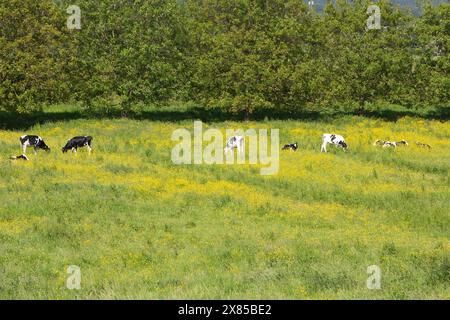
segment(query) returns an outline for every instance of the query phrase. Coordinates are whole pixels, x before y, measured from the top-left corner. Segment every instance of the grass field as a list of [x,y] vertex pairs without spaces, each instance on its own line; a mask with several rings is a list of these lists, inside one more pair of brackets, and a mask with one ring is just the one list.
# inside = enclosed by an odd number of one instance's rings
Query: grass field
[[[173,165],[169,157],[175,143],[170,140],[173,130],[181,127],[194,128],[191,120],[172,122],[121,119],[56,121],[21,129],[0,130],[0,298],[77,299],[141,298],[148,299],[335,299],[450,299],[450,250],[449,237],[450,177],[450,123],[406,117],[395,122],[348,116],[333,120],[295,121],[225,122],[209,123],[204,126],[220,128],[280,128],[280,143],[299,142],[299,152],[280,152],[280,172],[275,176],[260,176],[258,166],[242,165]],[[48,154],[42,151],[36,156],[29,150],[30,162],[10,161],[9,156],[20,154],[19,136],[26,133],[41,135],[53,150]],[[94,137],[94,152],[90,157],[85,149],[76,154],[61,154],[60,149],[69,137],[86,133]],[[330,146],[328,154],[320,154],[321,135],[325,132],[341,133],[351,148],[345,153]],[[81,290],[66,289],[67,268],[70,264],[80,266],[82,275]],[[366,288],[367,268],[375,264],[382,269],[381,291]],[[408,140],[411,146],[394,150],[377,148],[371,145],[375,139]],[[415,140],[432,145],[432,150],[417,148]]]

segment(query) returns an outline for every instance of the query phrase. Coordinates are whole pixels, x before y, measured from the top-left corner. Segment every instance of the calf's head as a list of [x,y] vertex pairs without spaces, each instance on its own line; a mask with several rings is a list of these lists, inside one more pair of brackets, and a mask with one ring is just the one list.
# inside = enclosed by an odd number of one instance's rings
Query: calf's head
[[44,141],[41,141],[38,146],[41,149],[45,150],[46,152],[50,152],[51,150],[45,143]]
[[339,144],[343,149],[347,150],[348,148],[348,146],[345,141],[340,141]]

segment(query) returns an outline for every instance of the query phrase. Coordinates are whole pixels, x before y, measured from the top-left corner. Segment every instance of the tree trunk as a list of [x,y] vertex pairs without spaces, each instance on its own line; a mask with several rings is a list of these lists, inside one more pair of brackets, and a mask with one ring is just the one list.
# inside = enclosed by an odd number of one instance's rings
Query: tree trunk
[[250,117],[250,112],[249,107],[246,107],[245,110],[244,119],[247,123],[249,121]]

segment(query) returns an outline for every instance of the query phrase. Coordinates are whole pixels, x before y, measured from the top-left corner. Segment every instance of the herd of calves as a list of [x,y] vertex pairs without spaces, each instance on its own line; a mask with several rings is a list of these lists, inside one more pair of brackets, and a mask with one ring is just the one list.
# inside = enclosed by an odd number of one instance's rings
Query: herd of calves
[[[49,152],[50,149],[41,137],[36,135],[25,135],[20,137],[20,142],[22,149],[22,154],[18,156],[12,156],[11,159],[16,160],[20,159],[25,160],[29,160],[26,154],[27,147],[33,147],[36,155],[38,148]],[[92,142],[93,138],[90,136],[77,136],[67,141],[65,147],[62,147],[62,152],[64,153],[70,150],[76,154],[78,148],[87,147],[89,154],[92,150]],[[343,136],[335,134],[323,134],[322,141],[321,152],[327,152],[326,145],[331,144],[342,148],[345,150],[349,148]],[[225,152],[236,148],[239,152],[243,151],[244,143],[244,137],[240,136],[233,136],[228,140],[225,148]],[[406,146],[409,144],[405,139],[397,142],[391,141],[376,140],[373,145],[376,146],[380,146],[384,148],[389,147],[395,148],[401,145]],[[283,145],[282,150],[291,150],[295,151],[299,148],[297,142],[294,143]],[[416,145],[420,147],[431,149],[430,145],[424,143],[416,142]]]
[[[344,150],[348,150],[348,146],[343,136],[335,134],[323,134],[322,141],[321,152],[327,152],[327,145],[331,144],[344,149]],[[242,152],[244,147],[244,137],[240,136],[234,136],[228,140],[227,144],[225,148],[225,152],[229,151],[237,148],[238,152]],[[406,140],[402,140],[397,142],[378,140],[372,145],[376,146],[389,147],[395,147],[402,145],[408,146],[408,142]],[[296,141],[295,143],[285,144],[282,148],[282,150],[291,150],[296,151],[298,148],[298,144]],[[415,144],[420,147],[431,149],[430,145],[418,142]]]
[[[25,135],[20,137],[20,142],[22,149],[23,153],[21,155],[10,157],[14,160],[20,159],[24,160],[28,160],[28,157],[26,155],[26,151],[27,147],[34,147],[34,153],[36,154],[38,149],[44,150],[48,152],[51,150],[40,136],[34,135]],[[62,152],[64,153],[70,150],[76,154],[78,148],[85,147],[85,145],[90,153],[92,150],[92,142],[93,138],[90,136],[77,136],[67,141],[66,145],[62,148]]]

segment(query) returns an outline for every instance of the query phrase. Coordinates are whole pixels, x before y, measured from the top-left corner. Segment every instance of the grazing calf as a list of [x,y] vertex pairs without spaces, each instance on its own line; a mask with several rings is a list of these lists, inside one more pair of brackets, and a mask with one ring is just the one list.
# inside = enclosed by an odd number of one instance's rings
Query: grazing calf
[[92,150],[92,142],[93,138],[90,136],[78,136],[68,140],[68,141],[64,147],[62,149],[63,154],[69,150],[70,150],[74,153],[76,153],[78,148],[80,148],[86,146],[89,152],[89,154]]
[[385,141],[382,147],[385,148],[392,147],[396,148],[397,144],[396,146],[396,142]]
[[394,142],[396,146],[398,146],[403,145],[408,146],[408,142],[405,140],[400,140],[402,141]]
[[26,161],[28,161],[29,160],[27,156],[24,154],[17,156],[13,156],[12,155],[11,160],[17,160],[22,159]]
[[397,142],[393,141],[395,142],[388,141],[379,140],[375,141],[373,145],[376,146],[382,146],[383,148],[392,147],[396,148],[397,146],[402,145],[408,145],[408,143],[406,140],[402,140]]
[[244,151],[244,138],[241,136],[233,136],[228,140],[225,148],[224,149],[225,153],[232,150],[233,149],[238,149],[239,154]]
[[296,141],[295,143],[291,144],[287,144],[283,146],[282,150],[291,150],[296,151],[298,149],[298,145]]
[[373,146],[382,146],[384,145],[386,141],[382,140],[376,140],[373,144]]
[[46,145],[44,141],[40,136],[34,135],[24,135],[20,137],[20,142],[22,147],[23,153],[25,156],[27,147],[30,146],[34,147],[34,153],[37,154],[37,149],[42,149],[48,152],[50,152],[50,148]]
[[420,142],[416,142],[416,145],[420,147],[425,148],[431,149],[431,146],[428,144],[422,143]]
[[321,148],[321,152],[327,152],[326,146],[328,145],[326,144],[333,144],[337,147],[341,147],[345,150],[347,150],[348,146],[345,141],[343,137],[341,135],[331,134],[324,134],[323,137],[323,142]]

